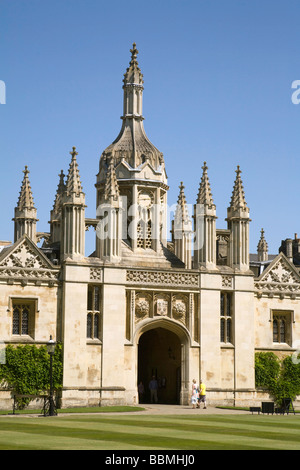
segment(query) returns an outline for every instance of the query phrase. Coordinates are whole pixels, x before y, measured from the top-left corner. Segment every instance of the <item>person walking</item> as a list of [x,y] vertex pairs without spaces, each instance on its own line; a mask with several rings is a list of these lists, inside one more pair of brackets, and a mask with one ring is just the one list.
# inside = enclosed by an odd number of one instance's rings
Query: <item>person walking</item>
[[192,392],[191,399],[192,407],[193,409],[200,406],[199,405],[198,403],[199,395],[198,386],[195,379],[193,379],[192,386]]
[[203,401],[204,405],[204,409],[206,409],[206,386],[201,379],[200,383],[199,400],[199,407],[200,409],[200,405]]

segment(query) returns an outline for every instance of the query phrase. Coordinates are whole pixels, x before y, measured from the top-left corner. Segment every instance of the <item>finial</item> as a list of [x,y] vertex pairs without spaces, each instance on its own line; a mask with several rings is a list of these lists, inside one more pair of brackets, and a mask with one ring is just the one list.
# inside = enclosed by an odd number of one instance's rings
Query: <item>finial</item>
[[76,152],[76,147],[72,147],[72,152],[69,152],[72,157],[73,158],[78,155],[78,152]]
[[137,55],[139,52],[136,47],[136,43],[133,43],[133,47],[131,50],[130,48],[131,56],[130,66],[134,68],[138,68]]
[[143,76],[139,67],[137,59],[137,55],[139,51],[138,51],[136,47],[136,43],[133,43],[133,46],[131,50],[130,48],[131,55],[131,59],[129,63],[129,67],[127,69],[123,79],[124,85],[130,84],[134,83],[140,85],[144,84],[143,83]]
[[202,168],[204,171],[205,172],[207,172],[208,166],[207,168],[207,163],[208,162],[204,161]]
[[59,175],[58,174],[59,178],[59,187],[63,187],[65,186],[65,182],[64,181],[65,175],[62,169]]
[[23,170],[24,175],[26,176],[30,173],[28,169],[28,167],[29,166],[25,165],[25,170]]
[[139,52],[136,48],[136,44],[134,41],[133,46],[133,47],[134,48],[130,49],[130,51],[132,55],[132,60],[136,60],[138,52]]

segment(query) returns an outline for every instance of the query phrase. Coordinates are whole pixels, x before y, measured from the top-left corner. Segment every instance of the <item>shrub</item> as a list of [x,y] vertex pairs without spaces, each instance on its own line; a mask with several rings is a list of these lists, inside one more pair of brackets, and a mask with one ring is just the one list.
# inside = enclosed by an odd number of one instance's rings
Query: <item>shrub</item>
[[277,357],[274,353],[257,353],[255,357],[255,369],[256,387],[265,387],[273,397],[276,403],[280,408],[283,398],[289,398],[293,400],[300,394],[300,364],[295,363],[290,355],[281,361]]
[[257,353],[255,357],[255,376],[256,386],[259,387],[269,388],[271,383],[277,380],[280,372],[280,363],[278,358],[272,351],[267,353]]
[[[13,389],[16,394],[24,394],[37,395],[50,389],[50,358],[46,346],[37,347],[36,345],[20,345],[16,347],[9,345],[5,349],[6,357],[5,364],[0,364],[0,383],[8,388]],[[62,345],[57,343],[53,360],[53,386],[54,390],[59,390],[62,386]],[[19,404],[20,409],[28,403],[28,400],[22,400]]]

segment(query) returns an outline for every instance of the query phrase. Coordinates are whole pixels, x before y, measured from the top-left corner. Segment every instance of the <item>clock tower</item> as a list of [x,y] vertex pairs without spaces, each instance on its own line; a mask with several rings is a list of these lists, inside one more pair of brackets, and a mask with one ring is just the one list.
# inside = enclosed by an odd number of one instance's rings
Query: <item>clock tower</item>
[[122,219],[122,243],[124,254],[133,259],[135,255],[150,258],[163,257],[163,248],[167,243],[167,230],[166,226],[167,212],[167,177],[163,155],[149,140],[144,129],[142,109],[144,84],[143,77],[137,61],[138,51],[134,42],[131,52],[131,59],[123,80],[123,113],[121,117],[122,123],[120,133],[113,143],[106,148],[101,155],[96,185],[97,191],[97,209],[101,205],[108,176],[111,172],[112,165],[118,187]]

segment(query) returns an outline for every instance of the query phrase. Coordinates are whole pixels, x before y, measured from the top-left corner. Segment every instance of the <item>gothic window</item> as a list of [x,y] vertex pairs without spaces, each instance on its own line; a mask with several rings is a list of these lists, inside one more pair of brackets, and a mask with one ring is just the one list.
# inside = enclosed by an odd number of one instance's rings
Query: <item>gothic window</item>
[[94,285],[89,285],[88,288],[87,314],[87,339],[100,339],[101,337],[100,307],[101,303],[101,297],[100,286]]
[[34,332],[34,323],[35,301],[13,300],[12,303],[12,335],[32,336],[33,338]]
[[148,222],[146,222],[142,220],[141,219],[137,226],[137,247],[146,249],[152,247],[152,235],[151,220],[148,220]]
[[92,323],[93,317],[92,313],[88,313],[87,316],[87,338],[92,338],[92,331],[93,333],[92,327]]
[[220,339],[222,343],[232,343],[232,293],[225,292],[221,292],[220,301]]
[[151,212],[154,201],[154,197],[152,192],[140,191],[138,196],[139,216],[139,221],[137,225],[137,247],[145,249],[152,248],[152,214]]
[[273,311],[273,343],[286,343],[291,344],[291,325],[292,327],[291,318],[291,312],[285,312]]

